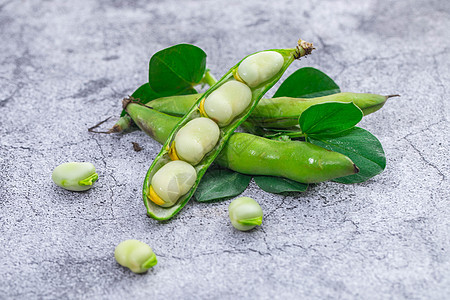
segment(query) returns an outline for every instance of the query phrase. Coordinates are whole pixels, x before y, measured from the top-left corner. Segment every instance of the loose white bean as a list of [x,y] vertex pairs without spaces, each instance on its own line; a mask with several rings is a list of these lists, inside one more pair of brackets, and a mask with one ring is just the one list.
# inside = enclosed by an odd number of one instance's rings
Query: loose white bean
[[68,162],[60,165],[55,168],[52,173],[52,180],[59,186],[65,189],[72,191],[84,191],[90,189],[95,181],[98,179],[98,175],[93,164],[86,162]]
[[283,56],[279,53],[274,51],[265,51],[254,54],[248,57],[242,61],[238,68],[238,75],[247,85],[251,87],[255,87],[266,81],[270,79],[277,73],[281,70],[284,62]]
[[241,197],[232,201],[229,205],[229,217],[233,226],[237,229],[241,231],[247,231],[252,229],[258,225],[261,225],[263,216],[263,212],[260,206],[254,199],[247,197]]
[[157,264],[157,258],[150,246],[138,240],[130,239],[121,242],[115,249],[114,255],[117,262],[121,265],[128,268],[135,273],[144,273],[150,268]]
[[172,161],[166,164],[157,171],[153,176],[151,181],[151,185],[156,194],[165,202],[159,205],[163,207],[169,207],[174,205],[179,198],[190,190],[194,184],[197,176],[196,171],[192,165],[180,160]]
[[202,117],[201,118],[197,118],[190,121],[177,132],[175,139],[175,149],[179,158],[190,163],[190,164],[195,165],[199,163],[205,155],[212,150],[217,143],[220,135],[220,130],[217,124],[212,119]]
[[229,124],[233,119],[247,108],[251,100],[252,96],[250,88],[245,84],[238,81],[233,80],[225,83],[209,95],[205,100],[204,105],[204,109],[207,115],[218,123],[222,127]]

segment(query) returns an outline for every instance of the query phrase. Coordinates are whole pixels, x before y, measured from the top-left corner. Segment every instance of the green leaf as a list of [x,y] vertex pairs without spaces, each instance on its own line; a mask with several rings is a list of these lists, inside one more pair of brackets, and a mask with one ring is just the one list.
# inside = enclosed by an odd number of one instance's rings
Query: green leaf
[[205,72],[206,62],[206,55],[203,50],[193,45],[187,44],[180,44],[162,50],[153,55],[149,63],[149,82],[153,89],[159,93],[169,91],[179,91],[187,88],[191,88],[200,82]]
[[303,192],[307,190],[308,184],[302,183],[297,182],[292,180],[280,177],[268,176],[254,176],[254,180],[257,185],[263,190],[270,193],[274,193],[293,192]]
[[149,83],[146,83],[141,86],[131,95],[132,97],[140,100],[139,102],[144,104],[147,103],[152,100],[161,97],[158,93],[153,90]]
[[302,131],[308,135],[325,135],[336,134],[350,129],[360,122],[363,116],[362,111],[353,103],[330,102],[313,105],[306,109],[301,115],[299,119],[299,124]]
[[312,67],[306,67],[298,70],[288,77],[281,85],[275,93],[274,97],[314,98],[341,92],[339,86],[328,76],[324,73]]
[[194,195],[195,199],[199,202],[204,202],[237,196],[238,195],[245,191],[251,180],[251,176],[246,175],[226,169],[210,168],[205,174],[197,188]]
[[358,183],[363,182],[382,172],[385,168],[386,164],[386,160],[383,148],[379,140],[369,132],[359,127],[355,127],[338,135],[328,136],[312,136],[308,137],[308,141],[312,143],[333,151],[341,153],[349,157],[358,167],[361,170],[356,174],[335,179],[333,181],[341,183]]
[[[152,88],[149,83],[145,83],[139,87],[131,96],[132,97],[139,100],[139,103],[146,104],[152,100],[163,97],[166,97],[176,95],[192,94],[196,94],[197,92],[194,88],[190,87],[187,88],[183,90],[177,91],[168,91],[160,93],[155,92]],[[120,117],[122,117],[126,115],[126,111],[122,110]]]

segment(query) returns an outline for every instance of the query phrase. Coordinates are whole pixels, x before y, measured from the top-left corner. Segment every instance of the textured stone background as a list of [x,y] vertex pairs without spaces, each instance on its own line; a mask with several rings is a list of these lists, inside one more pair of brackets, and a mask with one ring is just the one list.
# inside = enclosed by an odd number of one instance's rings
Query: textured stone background
[[[383,1],[170,1],[0,1],[0,298],[88,298],[121,299],[131,296],[139,298],[276,298],[443,299],[450,295],[449,156],[448,98],[450,75],[449,2],[445,0]],[[140,195],[143,176],[161,146],[140,132],[124,135],[93,135],[86,129],[109,116],[120,114],[120,100],[147,80],[148,60],[158,50],[182,42],[197,44],[208,54],[208,65],[218,77],[243,56],[262,49],[292,47],[299,37],[315,43],[317,50],[309,57],[293,64],[287,74],[302,66],[316,67],[327,73],[346,91],[403,95],[393,99],[379,112],[364,119],[361,125],[377,136],[384,146],[388,162],[385,172],[363,184],[343,185],[330,182],[318,184],[302,195],[281,196],[264,193],[253,184],[244,194],[258,199],[265,213],[263,227],[244,234],[234,230],[227,218],[228,201],[210,204],[191,203],[171,222],[160,224],[147,217]],[[52,169],[60,163],[73,160],[93,162],[101,176],[94,189],[84,193],[72,193],[56,187],[50,177]],[[121,240],[135,237],[150,244],[159,257],[159,264],[145,275],[136,275],[119,266],[113,258],[113,249]],[[138,142],[145,150],[133,152],[131,142]]]

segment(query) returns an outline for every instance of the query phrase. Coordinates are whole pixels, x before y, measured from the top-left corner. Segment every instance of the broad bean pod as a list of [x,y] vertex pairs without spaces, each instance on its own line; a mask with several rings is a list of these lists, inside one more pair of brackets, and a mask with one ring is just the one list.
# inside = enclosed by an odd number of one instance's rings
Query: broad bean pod
[[[348,157],[342,154],[330,151],[310,143],[297,141],[277,141],[245,133],[234,132],[216,159],[215,163],[241,173],[252,175],[261,175],[278,176],[304,183],[317,183],[357,173],[358,169]],[[132,103],[126,106],[127,112],[141,130],[160,143],[164,142],[178,122],[180,118],[168,115],[136,103]]]
[[270,99],[262,99],[248,120],[259,127],[270,128],[286,128],[298,125],[299,116],[309,107],[316,104],[330,102],[352,102],[361,109],[364,115],[367,115],[376,111],[382,108],[388,98],[397,96],[399,95],[390,95],[386,96],[374,94],[342,92],[321,97],[311,98],[300,98],[282,97]]
[[[368,115],[381,109],[389,98],[399,96],[397,95],[382,95],[366,93],[356,93],[345,92],[314,98],[295,98],[289,97],[263,98],[252,112],[247,121],[264,128],[286,128],[298,125],[298,119],[302,112],[312,105],[328,102],[352,102],[361,109],[364,115]],[[146,104],[147,106],[167,114],[175,116],[183,116],[190,108],[203,94],[194,94],[190,95],[176,96],[158,98]],[[114,132],[119,132],[129,127],[131,120],[129,116],[125,116],[116,123]]]
[[146,206],[148,215],[153,218],[159,220],[165,220],[169,219],[181,210],[189,200],[193,194],[199,182],[209,166],[215,159],[225,145],[228,139],[236,128],[248,117],[263,95],[276,83],[287,68],[294,60],[310,53],[313,49],[312,45],[300,40],[296,48],[292,49],[277,49],[268,51],[277,53],[282,57],[283,63],[278,70],[275,68],[270,70],[268,78],[261,76],[250,86],[251,96],[248,106],[242,111],[237,113],[233,119],[225,124],[221,124],[219,140],[211,151],[205,154],[201,161],[194,166],[197,176],[196,182],[192,186],[188,193],[181,196],[173,206],[165,208],[158,204],[161,199],[154,200],[151,196],[150,191],[152,179],[156,172],[166,164],[178,158],[174,152],[175,146],[173,142],[178,132],[189,122],[194,119],[208,116],[203,107],[203,106],[213,92],[221,90],[222,86],[231,81],[236,80],[246,83],[239,77],[238,72],[240,64],[250,57],[256,54],[249,55],[233,67],[215,84],[201,97],[197,101],[175,127],[164,144],[161,151],[155,159],[150,167],[144,180],[143,193],[144,202]]

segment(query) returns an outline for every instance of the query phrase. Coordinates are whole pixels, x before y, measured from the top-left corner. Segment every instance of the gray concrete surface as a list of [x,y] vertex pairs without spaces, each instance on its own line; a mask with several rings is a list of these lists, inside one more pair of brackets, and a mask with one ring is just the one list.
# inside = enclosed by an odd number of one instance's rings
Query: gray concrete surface
[[[340,299],[448,299],[450,294],[449,157],[448,93],[450,76],[449,1],[253,1],[84,1],[0,1],[0,299],[143,299]],[[233,229],[227,218],[228,201],[210,204],[190,203],[174,221],[162,224],[147,218],[140,194],[144,174],[161,146],[140,132],[124,135],[97,135],[88,133],[87,128],[108,117],[120,114],[120,100],[147,80],[148,58],[158,50],[182,42],[197,44],[208,53],[208,65],[218,77],[243,56],[261,49],[292,47],[299,37],[315,43],[317,49],[313,55],[294,64],[287,74],[302,66],[316,67],[330,75],[346,91],[403,95],[389,102],[383,110],[364,119],[361,125],[377,136],[384,146],[388,161],[386,171],[363,184],[345,185],[329,182],[316,185],[302,195],[279,196],[263,192],[253,184],[244,194],[258,199],[265,213],[264,226],[251,232],[241,233]],[[50,177],[52,169],[60,163],[74,161],[91,161],[97,166],[100,178],[94,189],[84,193],[72,193],[54,186]],[[121,241],[130,238],[140,239],[153,247],[159,258],[159,264],[145,275],[136,275],[119,266],[113,258],[114,247]],[[131,142],[137,142],[145,149],[140,152],[133,151]]]

